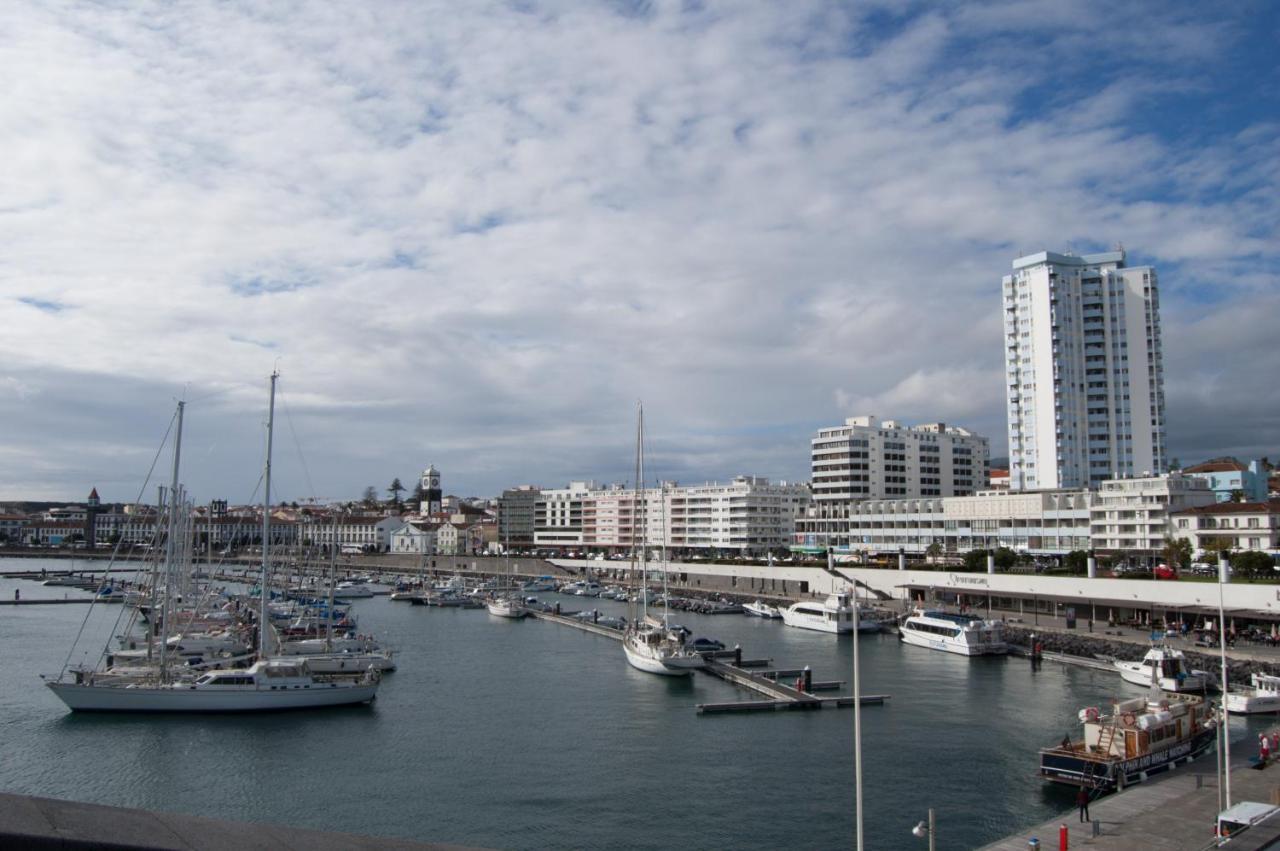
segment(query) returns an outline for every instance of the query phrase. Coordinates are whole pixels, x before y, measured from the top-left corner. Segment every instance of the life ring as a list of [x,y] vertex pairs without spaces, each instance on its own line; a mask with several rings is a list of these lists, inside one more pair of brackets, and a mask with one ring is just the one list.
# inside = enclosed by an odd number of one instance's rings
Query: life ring
[[1130,712],[1125,712],[1122,716],[1122,720],[1126,726],[1133,726],[1135,721],[1135,717],[1134,713]]

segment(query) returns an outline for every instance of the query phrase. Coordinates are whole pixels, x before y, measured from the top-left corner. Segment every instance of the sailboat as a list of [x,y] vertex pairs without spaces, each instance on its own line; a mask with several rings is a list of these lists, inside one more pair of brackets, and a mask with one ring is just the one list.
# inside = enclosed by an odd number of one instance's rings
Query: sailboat
[[514,587],[510,567],[509,547],[504,541],[504,561],[507,569],[504,589],[487,602],[486,606],[490,614],[503,618],[514,619],[524,618],[528,613],[523,601]]
[[[271,658],[268,651],[271,640],[268,578],[270,543],[270,482],[275,393],[278,374],[272,372],[264,481],[262,552],[257,659],[249,668],[210,671],[193,680],[168,666],[164,643],[161,647],[161,662],[157,670],[144,669],[135,676],[114,676],[106,672],[74,670],[72,680],[64,681],[67,669],[47,685],[72,711],[165,712],[254,712],[367,703],[374,700],[380,679],[377,671],[365,670],[356,677],[315,674],[302,657]],[[180,494],[178,483],[183,402],[178,403],[178,429],[175,443],[171,494],[170,531],[176,530]],[[165,552],[172,557],[178,548],[173,534],[169,535]],[[174,568],[170,557],[166,568]]]
[[[647,566],[647,512],[640,507],[644,504],[643,429],[643,406],[638,409],[636,474],[632,516],[633,527],[632,542],[638,549],[639,599],[639,613],[635,612],[624,633],[623,642],[624,653],[629,664],[645,672],[669,676],[684,676],[705,665],[705,660],[700,654],[687,645],[685,633],[670,628],[664,593],[663,615],[661,620],[648,613],[649,604]],[[637,570],[633,562],[633,574]],[[638,539],[635,528],[639,527]]]

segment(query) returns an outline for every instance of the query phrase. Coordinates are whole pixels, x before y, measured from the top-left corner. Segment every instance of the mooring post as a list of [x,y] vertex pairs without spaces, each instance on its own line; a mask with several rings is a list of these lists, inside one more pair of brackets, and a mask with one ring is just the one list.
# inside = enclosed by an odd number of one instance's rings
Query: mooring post
[[803,672],[804,682],[804,687],[803,691],[807,693],[812,693],[812,672],[810,666],[806,665]]
[[740,644],[736,644],[734,650],[734,663],[735,667],[741,667],[742,659],[742,650]]

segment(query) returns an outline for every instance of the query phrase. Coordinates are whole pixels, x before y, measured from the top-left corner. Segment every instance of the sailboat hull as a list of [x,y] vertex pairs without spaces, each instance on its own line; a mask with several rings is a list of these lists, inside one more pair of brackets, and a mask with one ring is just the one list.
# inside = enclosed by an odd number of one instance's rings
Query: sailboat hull
[[649,673],[667,676],[686,676],[692,673],[692,668],[669,667],[660,660],[634,650],[624,642],[624,650],[628,663],[639,670]]
[[268,689],[215,691],[206,689],[138,686],[134,687],[110,687],[48,682],[47,686],[73,711],[110,712],[214,713],[275,711],[369,703],[376,697],[377,683],[353,685],[326,683],[291,689]]

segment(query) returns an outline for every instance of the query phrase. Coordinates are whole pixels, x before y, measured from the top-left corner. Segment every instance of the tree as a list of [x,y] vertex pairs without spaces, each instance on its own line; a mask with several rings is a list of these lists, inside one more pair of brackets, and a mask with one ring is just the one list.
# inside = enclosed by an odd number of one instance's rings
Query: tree
[[943,552],[943,547],[941,543],[934,541],[927,546],[924,553],[927,561],[932,562],[936,560]]
[[364,507],[369,508],[377,508],[378,504],[377,489],[371,485],[365,488],[361,500]]
[[1233,503],[1242,503],[1247,501],[1245,493],[1242,489],[1234,489],[1230,491],[1229,501]]
[[968,551],[963,555],[963,562],[964,570],[970,572],[980,572],[985,570],[987,556],[990,551],[983,549],[977,549]]
[[1087,573],[1089,553],[1084,550],[1073,550],[1066,555],[1063,562],[1064,566],[1069,574],[1076,575],[1082,575]]
[[1211,536],[1201,540],[1202,547],[1207,557],[1211,553],[1218,557],[1229,557],[1234,545],[1233,539],[1222,536]]
[[1193,550],[1190,539],[1166,537],[1163,549],[1163,555],[1166,565],[1175,571],[1182,571],[1189,567],[1192,560]]
[[995,565],[998,569],[1006,570],[1017,564],[1019,556],[1016,552],[1007,547],[999,547],[994,551]]
[[1268,577],[1272,575],[1275,564],[1271,556],[1265,553],[1256,551],[1245,551],[1233,555],[1230,560],[1233,572],[1238,576],[1242,576],[1253,579],[1259,579]]
[[397,508],[401,506],[400,494],[406,490],[398,477],[395,477],[387,490],[391,496],[393,502]]

